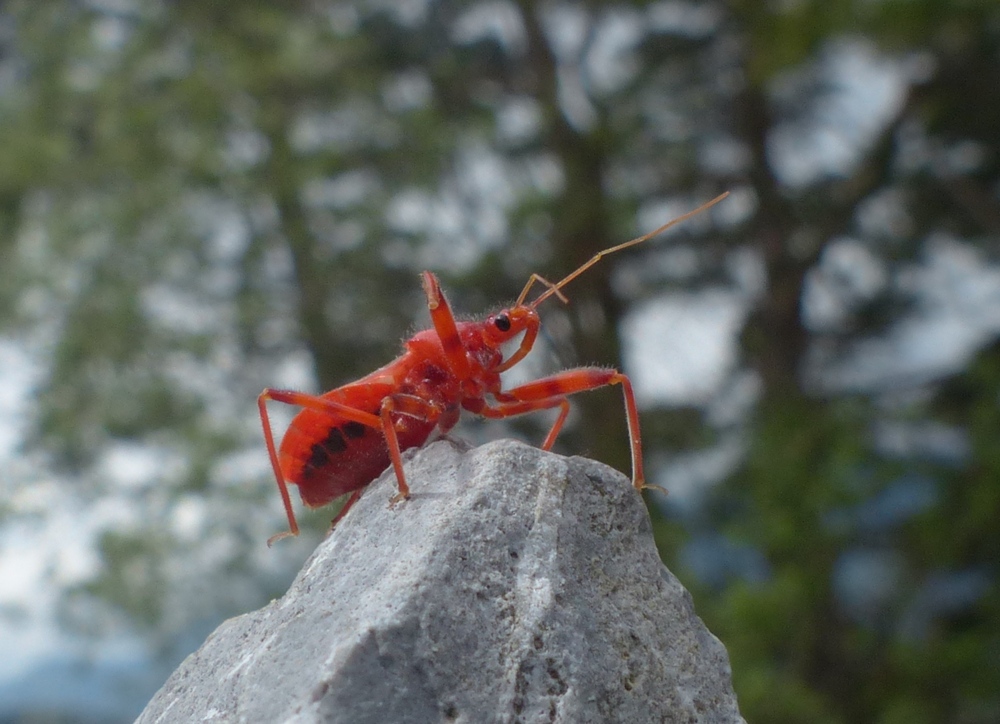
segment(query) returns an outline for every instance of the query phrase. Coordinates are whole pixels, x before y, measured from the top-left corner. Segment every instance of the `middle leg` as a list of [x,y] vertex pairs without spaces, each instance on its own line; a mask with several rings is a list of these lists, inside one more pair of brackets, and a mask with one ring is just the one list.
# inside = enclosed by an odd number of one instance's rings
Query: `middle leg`
[[398,492],[390,501],[390,506],[411,496],[405,478],[400,445],[396,431],[393,415],[402,415],[426,422],[435,422],[440,420],[445,411],[438,403],[413,395],[402,393],[396,393],[383,398],[379,415],[383,432],[389,452],[391,462],[397,478]]

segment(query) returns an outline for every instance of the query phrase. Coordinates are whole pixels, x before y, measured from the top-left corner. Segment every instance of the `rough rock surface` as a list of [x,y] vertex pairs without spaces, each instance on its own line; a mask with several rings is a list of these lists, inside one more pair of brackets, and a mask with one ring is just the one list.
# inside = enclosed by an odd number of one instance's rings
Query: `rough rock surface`
[[695,615],[689,594],[658,559],[644,502],[621,473],[588,459],[560,457],[514,441],[500,441],[469,451],[443,439],[405,458],[413,498],[390,509],[386,502],[396,490],[391,470],[373,483],[333,533],[319,545],[285,596],[260,610],[226,621],[177,669],[140,716],[139,722],[540,722],[742,722],[731,685],[727,651]]

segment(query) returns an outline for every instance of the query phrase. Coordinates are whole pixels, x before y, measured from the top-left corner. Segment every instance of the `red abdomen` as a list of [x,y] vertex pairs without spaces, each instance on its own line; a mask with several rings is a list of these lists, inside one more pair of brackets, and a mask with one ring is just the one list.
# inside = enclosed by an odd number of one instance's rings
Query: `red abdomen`
[[[324,506],[340,496],[366,486],[391,464],[388,448],[381,430],[333,415],[305,409],[294,417],[282,440],[278,454],[280,467],[286,480],[298,485],[303,503],[312,508]],[[401,451],[424,444],[436,423],[401,417],[396,428]],[[326,393],[342,403],[376,415],[383,395],[368,393],[363,401],[352,400],[346,387]]]

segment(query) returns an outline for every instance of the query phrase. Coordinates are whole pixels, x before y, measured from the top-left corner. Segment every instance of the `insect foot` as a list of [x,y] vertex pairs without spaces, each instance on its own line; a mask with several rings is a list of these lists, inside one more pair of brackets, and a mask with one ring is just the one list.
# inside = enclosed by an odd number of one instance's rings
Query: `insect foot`
[[392,508],[398,503],[405,500],[409,500],[411,496],[410,494],[404,495],[402,493],[398,493],[389,499],[389,507]]
[[412,496],[403,515],[388,511],[384,502],[397,486],[393,475],[381,475],[310,559],[282,599],[225,623],[174,673],[138,719],[143,723],[167,721],[366,722],[742,722],[731,684],[727,651],[696,616],[689,594],[659,560],[645,503],[628,477],[600,463],[577,457],[566,458],[520,443],[502,439],[468,451],[445,438],[420,449],[405,465]]

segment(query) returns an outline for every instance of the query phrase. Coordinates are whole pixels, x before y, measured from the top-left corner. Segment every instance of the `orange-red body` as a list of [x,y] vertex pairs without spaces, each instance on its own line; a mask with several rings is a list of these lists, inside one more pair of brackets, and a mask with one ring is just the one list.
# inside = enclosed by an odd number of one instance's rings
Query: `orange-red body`
[[[401,458],[401,451],[422,445],[434,430],[448,431],[456,424],[462,409],[487,417],[502,418],[557,406],[561,410],[541,447],[550,450],[569,412],[568,396],[607,385],[622,385],[632,453],[633,485],[644,488],[638,413],[630,382],[625,375],[613,369],[593,367],[571,369],[503,391],[499,374],[518,363],[531,349],[541,328],[536,306],[553,294],[566,301],[560,289],[607,254],[636,244],[722,200],[725,194],[651,233],[601,252],[555,285],[533,274],[514,305],[479,321],[456,322],[435,275],[424,271],[423,280],[433,327],[418,333],[406,341],[403,355],[361,379],[318,396],[287,390],[265,389],[257,400],[268,450],[289,523],[289,531],[272,537],[268,542],[299,533],[286,483],[297,484],[303,501],[309,507],[322,507],[343,494],[353,493],[333,523],[346,513],[366,486],[392,464],[400,493],[391,502],[410,497]],[[265,405],[269,399],[303,407],[289,425],[279,449],[275,445]],[[548,288],[532,302],[524,302],[529,291],[536,281]],[[501,348],[521,335],[517,349],[505,360]]]
[[[310,507],[320,507],[340,496],[362,487],[382,473],[391,463],[388,445],[381,431],[332,413],[306,408],[294,418],[284,436],[278,454],[281,469],[285,479],[298,485],[304,503]],[[438,419],[421,419],[400,414],[393,421],[401,451],[422,445],[436,428],[446,433],[458,420],[458,411],[462,401],[460,386],[451,374],[440,341],[432,329],[418,334],[406,342],[404,354],[389,364],[359,380],[323,394],[320,399],[342,403],[377,416],[384,400],[395,393],[414,396],[429,401],[442,412]],[[476,324],[458,323],[460,334],[471,341],[476,335]],[[494,367],[499,361],[499,353],[485,355]]]

